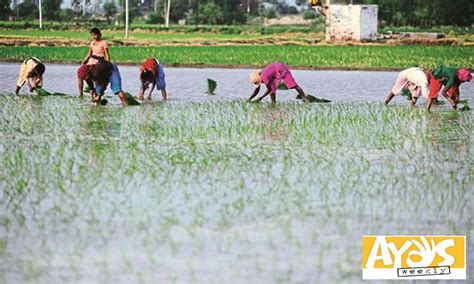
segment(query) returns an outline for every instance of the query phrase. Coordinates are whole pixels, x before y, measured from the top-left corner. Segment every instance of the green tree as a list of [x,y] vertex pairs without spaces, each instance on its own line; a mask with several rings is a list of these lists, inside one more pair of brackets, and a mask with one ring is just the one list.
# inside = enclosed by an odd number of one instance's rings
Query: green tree
[[270,19],[276,18],[277,15],[275,9],[272,8],[272,9],[267,10],[265,14],[265,17],[269,19]]
[[[181,19],[185,19],[187,14],[188,14],[190,9],[192,8],[193,4],[196,5],[195,1],[185,0],[171,0],[170,15],[170,22],[177,22]],[[157,11],[160,16],[164,18],[165,15],[163,7],[164,7],[164,2],[167,2],[167,0],[155,0],[158,1],[157,6],[158,8],[162,7]]]
[[219,0],[215,2],[221,7],[221,8],[223,12],[223,23],[226,24],[244,23],[246,22],[246,18],[244,8],[244,4],[242,0]]
[[10,7],[10,0],[0,0],[0,19],[5,20],[3,19],[7,19],[11,12]]
[[110,22],[111,18],[115,17],[116,16],[118,12],[116,4],[112,1],[104,4],[103,8],[104,10],[104,14],[107,19],[108,22]]
[[19,17],[23,19],[31,20],[37,18],[38,14],[38,9],[36,5],[31,1],[33,0],[26,0],[18,5],[17,4],[18,13]]
[[216,4],[213,2],[209,2],[204,5],[200,5],[200,21],[205,24],[213,25],[222,23],[223,21],[223,13],[221,7]]
[[42,0],[43,17],[47,20],[55,20],[59,19],[60,13],[60,8],[62,0]]
[[412,25],[421,26],[444,25],[469,26],[472,24],[474,8],[474,1],[470,0],[433,0],[429,1],[423,0],[365,0],[365,4],[377,4],[379,7],[379,20],[389,25]]
[[[129,22],[132,23],[134,19],[135,19],[140,15],[139,2],[138,0],[129,0]],[[121,6],[123,11],[122,12],[120,17],[125,23],[125,0],[121,0]]]

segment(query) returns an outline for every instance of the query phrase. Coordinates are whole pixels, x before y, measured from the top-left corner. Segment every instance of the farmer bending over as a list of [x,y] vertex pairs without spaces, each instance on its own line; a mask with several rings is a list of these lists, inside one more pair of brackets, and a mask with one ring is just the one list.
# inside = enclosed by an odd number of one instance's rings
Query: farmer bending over
[[259,98],[254,101],[259,102],[265,97],[270,94],[272,102],[276,104],[276,93],[279,84],[282,80],[288,89],[295,89],[301,96],[305,102],[309,101],[303,90],[299,86],[296,82],[287,66],[285,64],[278,62],[274,62],[267,66],[261,70],[255,70],[251,73],[250,78],[250,82],[255,85],[256,88],[248,100],[250,103],[254,97],[258,95],[260,88],[261,83],[264,83],[267,89],[265,93]]
[[[92,91],[93,95],[93,101],[95,105],[98,105],[102,98],[109,83],[113,93],[119,97],[123,106],[128,106],[128,103],[125,94],[122,89],[121,82],[121,76],[117,65],[109,62],[103,62],[95,65],[88,73],[86,81]],[[93,80],[95,84],[95,88],[92,82]]]
[[151,58],[147,58],[140,68],[140,74],[141,86],[140,91],[138,95],[138,99],[143,100],[145,91],[148,89],[150,84],[152,85],[148,95],[148,99],[152,99],[152,93],[156,85],[157,90],[161,90],[163,100],[167,99],[166,85],[165,80],[165,75],[164,71],[163,66],[157,59]]
[[29,87],[29,91],[32,92],[38,88],[41,88],[43,83],[43,79],[42,77],[45,71],[45,66],[38,58],[34,57],[27,58],[29,59],[24,60],[20,67],[19,75],[16,86],[15,94],[18,95],[21,88],[26,82]]
[[388,104],[393,98],[395,96],[402,92],[402,90],[409,90],[412,96],[412,106],[415,106],[420,94],[421,93],[427,100],[430,92],[428,78],[431,70],[424,70],[420,68],[414,67],[403,70],[400,72],[388,96],[386,97],[385,104]]
[[[79,93],[79,97],[83,97],[83,91],[84,81],[88,82],[88,81],[92,82],[90,76],[90,72],[94,66],[95,65],[82,65],[78,68],[77,72],[78,88]],[[90,88],[90,86],[89,85],[89,89],[91,97],[94,95],[94,88]]]
[[430,108],[434,101],[437,100],[438,94],[444,84],[444,88],[442,94],[450,103],[455,111],[460,100],[459,87],[462,83],[471,81],[472,77],[471,72],[466,69],[459,69],[446,66],[442,65],[432,71],[429,75],[430,88],[430,92],[428,102],[428,111]]

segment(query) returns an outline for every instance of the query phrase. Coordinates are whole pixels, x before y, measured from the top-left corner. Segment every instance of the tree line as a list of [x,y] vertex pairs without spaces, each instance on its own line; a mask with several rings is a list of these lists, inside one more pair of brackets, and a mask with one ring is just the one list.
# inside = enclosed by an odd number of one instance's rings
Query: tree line
[[[148,22],[156,24],[165,22],[167,16],[170,22],[175,23],[182,19],[186,19],[188,24],[193,24],[197,22],[204,24],[245,24],[249,18],[257,16],[267,17],[271,14],[294,14],[299,12],[296,8],[287,4],[285,0],[147,0],[143,1],[135,0],[129,0],[130,14],[132,20],[143,15],[147,15]],[[424,27],[444,25],[471,26],[474,18],[474,0],[468,0],[364,0],[332,0],[331,3],[338,4],[379,4],[379,20],[383,25],[398,26],[415,26]],[[86,17],[97,14],[109,18],[121,18],[119,12],[124,5],[125,0],[105,0],[105,3],[99,5],[97,0],[93,3],[89,0],[73,0],[71,9],[60,10],[61,0],[42,0],[43,16],[46,20],[69,20],[75,17]],[[6,20],[11,16],[22,19],[35,19],[38,14],[37,6],[33,1],[37,2],[39,0],[25,0],[21,3],[13,7],[11,0],[0,0],[0,19]],[[271,12],[265,10],[263,1],[274,5]],[[306,5],[307,0],[296,0],[296,4],[309,9]]]

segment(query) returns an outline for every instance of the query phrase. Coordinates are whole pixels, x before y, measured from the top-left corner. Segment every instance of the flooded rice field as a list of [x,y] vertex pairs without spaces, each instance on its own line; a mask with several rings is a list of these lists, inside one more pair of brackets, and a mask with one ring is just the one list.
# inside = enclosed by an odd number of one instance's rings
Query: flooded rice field
[[[167,68],[167,82],[171,101],[121,109],[116,98],[109,107],[92,107],[88,100],[71,97],[11,96],[18,70],[18,65],[3,64],[0,73],[0,237],[0,282],[80,283],[189,282],[212,283],[303,283],[312,282],[353,283],[361,281],[361,236],[366,235],[467,235],[468,253],[472,250],[474,213],[471,197],[473,190],[473,121],[471,111],[453,112],[446,106],[439,106],[430,114],[423,109],[424,98],[417,109],[410,108],[406,99],[396,97],[396,104],[386,107],[381,102],[397,76],[393,72],[294,71],[295,78],[306,92],[334,100],[332,104],[301,104],[292,92],[280,91],[276,99],[286,102],[273,106],[269,103],[251,104],[243,102],[253,89],[247,82],[249,70]],[[45,87],[48,91],[75,94],[75,66],[48,65]],[[121,68],[125,91],[138,92],[138,67],[125,67]],[[219,82],[215,96],[205,95],[207,77]],[[473,84],[461,87],[462,95],[473,103]],[[468,279],[473,277],[473,257],[468,257]]]
[[[167,87],[171,101],[188,102],[199,102],[231,100],[239,100],[248,98],[253,90],[253,86],[248,81],[251,70],[247,69],[187,68],[169,68],[165,68]],[[292,72],[297,82],[307,93],[326,98],[336,102],[361,102],[365,101],[376,102],[382,101],[388,93],[397,76],[397,72],[344,71],[315,71],[293,70]],[[60,65],[48,64],[45,76],[45,89],[51,92],[58,92],[73,95],[77,95],[77,88],[76,75],[77,65]],[[19,68],[18,64],[0,64],[0,93],[13,92],[18,74]],[[140,85],[139,80],[139,66],[124,66],[119,66],[124,90],[134,95],[138,93]],[[462,97],[474,101],[474,84],[462,84],[461,89]],[[294,101],[296,94],[294,90],[288,91],[279,91],[277,95],[277,101]],[[218,82],[215,96],[206,96],[208,77]],[[394,103],[407,104],[406,98],[394,98]],[[158,99],[162,96],[155,91],[154,98]],[[422,105],[426,102],[422,98],[418,105]],[[29,94],[25,87],[21,92]],[[111,92],[109,88],[106,93],[111,96]]]

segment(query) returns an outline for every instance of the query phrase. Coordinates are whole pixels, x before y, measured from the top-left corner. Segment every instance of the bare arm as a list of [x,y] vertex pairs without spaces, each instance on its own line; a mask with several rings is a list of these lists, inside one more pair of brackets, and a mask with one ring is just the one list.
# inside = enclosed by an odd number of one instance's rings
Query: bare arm
[[265,97],[271,93],[270,89],[269,91],[268,89],[261,97],[256,100],[257,102],[261,102]]
[[82,66],[83,65],[87,64],[87,62],[90,58],[92,54],[92,48],[90,48],[86,56],[82,62]]
[[109,48],[107,48],[109,47],[105,48],[105,60],[109,62],[110,62],[110,57]]
[[302,98],[305,103],[308,103],[309,101],[308,97],[306,96],[304,92],[299,85],[296,85],[295,88],[298,93]]
[[34,88],[31,82],[31,77],[28,77],[27,80],[27,86],[29,87],[29,91],[32,92],[33,92]]
[[394,95],[391,91],[387,96],[385,100],[385,105],[386,105],[394,98],[395,94]]
[[266,85],[267,89],[263,95],[255,101],[260,102],[267,96],[267,95],[272,94],[272,96],[276,94],[272,93],[271,88],[271,86],[270,85]]
[[90,94],[91,97],[94,98],[95,92],[95,88],[93,82],[90,80],[86,80],[86,82],[88,86]]
[[147,84],[145,84],[145,83],[142,79],[141,83],[141,87],[140,90],[138,94],[138,99],[143,99],[145,91],[147,90]]
[[82,97],[83,95],[83,80],[79,78],[78,79],[78,88],[79,96]]
[[427,109],[429,112],[430,110],[432,105],[435,100],[436,99],[430,98],[428,98]]
[[38,78],[31,74],[29,74],[27,78],[27,84],[31,93],[33,91],[38,87]]
[[453,108],[454,109],[456,110],[457,108],[457,100],[453,100],[448,94],[447,92],[448,88],[444,87],[443,91],[441,92],[444,97],[449,101]]
[[152,87],[150,89],[149,95],[147,96],[151,97],[152,95],[153,90],[155,89],[156,83],[157,82],[153,82],[152,85]]
[[256,87],[249,99],[246,101],[251,102],[252,99],[257,95],[258,95],[258,94],[260,90],[260,86]]

